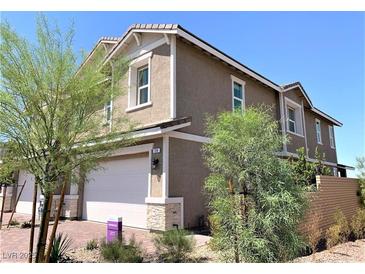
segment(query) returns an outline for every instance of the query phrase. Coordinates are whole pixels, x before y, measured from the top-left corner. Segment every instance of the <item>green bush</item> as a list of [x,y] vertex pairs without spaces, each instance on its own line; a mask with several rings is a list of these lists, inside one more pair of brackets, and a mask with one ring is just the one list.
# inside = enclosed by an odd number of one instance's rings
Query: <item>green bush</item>
[[16,220],[18,219],[13,218],[15,219],[12,219],[10,223],[9,222],[10,226],[18,226],[20,223]]
[[178,263],[187,261],[188,255],[192,252],[195,245],[195,241],[194,240],[187,231],[180,229],[174,229],[162,233],[157,235],[154,239],[154,243],[158,254],[161,260],[165,262]]
[[358,209],[356,213],[353,217],[351,223],[351,229],[357,239],[361,239],[365,237],[365,209]]
[[101,254],[104,259],[109,262],[118,263],[140,263],[143,261],[142,252],[140,246],[136,243],[134,238],[131,239],[127,245],[123,238],[116,240],[109,242],[103,241],[100,247],[101,249]]
[[96,239],[91,239],[93,240],[88,241],[86,245],[86,250],[93,250],[98,248],[98,243]]
[[347,241],[351,231],[350,232],[350,227],[347,220],[345,216],[341,210],[337,209],[336,213],[334,215],[334,224],[327,229],[326,234],[327,243],[327,247],[332,247],[340,243],[343,243]]
[[72,241],[67,234],[60,233],[59,232],[54,239],[50,256],[49,262],[52,263],[57,263],[62,262],[62,261],[65,257],[66,253],[69,249],[71,245]]

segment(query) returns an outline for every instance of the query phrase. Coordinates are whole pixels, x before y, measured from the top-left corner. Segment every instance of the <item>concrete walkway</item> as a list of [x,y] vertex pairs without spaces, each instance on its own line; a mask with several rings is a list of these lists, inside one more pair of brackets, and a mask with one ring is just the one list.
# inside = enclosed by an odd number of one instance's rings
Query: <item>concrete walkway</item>
[[[10,213],[4,213],[3,229],[0,232],[0,262],[27,262],[29,245],[30,229],[22,229],[18,227],[11,227],[7,230],[6,225],[10,217]],[[106,224],[86,221],[61,221],[56,232],[62,232],[68,235],[72,240],[72,248],[78,248],[85,247],[88,241],[94,239],[103,239],[106,235]],[[154,248],[152,238],[153,238],[153,234],[145,230],[136,229],[124,227],[123,230],[123,235],[127,240],[134,236],[137,242],[141,244],[146,253],[154,253]],[[13,220],[16,219],[20,224],[25,221],[29,221],[32,216],[25,214],[19,214],[15,213]],[[36,245],[38,232],[39,228],[36,228],[34,245]],[[50,224],[49,231],[49,235],[52,228]],[[36,246],[34,246],[34,251],[36,250]]]

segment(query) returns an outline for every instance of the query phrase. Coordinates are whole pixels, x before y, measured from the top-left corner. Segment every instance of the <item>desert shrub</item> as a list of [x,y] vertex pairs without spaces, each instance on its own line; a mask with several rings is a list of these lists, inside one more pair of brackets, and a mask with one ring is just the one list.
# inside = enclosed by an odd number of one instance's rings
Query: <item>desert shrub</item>
[[93,240],[89,240],[86,245],[86,250],[93,250],[98,248],[98,243],[96,239],[91,239]]
[[15,219],[12,219],[10,223],[9,222],[10,226],[18,226],[20,224],[18,220],[17,222],[17,219],[13,218]]
[[128,244],[127,244],[123,238],[122,238],[109,242],[103,241],[100,247],[102,256],[106,261],[116,263],[141,263],[143,260],[142,252],[140,246],[136,242],[134,238],[131,239]]
[[62,262],[66,255],[66,253],[70,248],[72,241],[67,234],[60,233],[59,232],[54,239],[50,256],[49,262],[51,263],[55,263]]
[[365,237],[365,209],[358,209],[356,213],[353,217],[351,223],[351,229],[357,239],[360,239]]
[[365,157],[359,157],[355,160],[357,160],[356,169],[357,167],[358,175],[358,180],[360,188],[360,190],[359,194],[361,203],[364,208],[365,208]]
[[31,228],[31,221],[26,221],[22,223],[20,227],[20,228],[24,229],[29,228]]
[[157,235],[154,239],[154,243],[158,254],[161,260],[165,262],[178,263],[187,261],[188,255],[192,252],[195,245],[195,241],[188,232],[182,229],[174,229],[162,233]]
[[345,216],[341,210],[337,209],[334,215],[334,224],[329,227],[326,232],[327,246],[329,248],[334,246],[337,244],[346,242],[350,234],[350,227],[347,220]]
[[276,156],[276,152],[282,149],[283,142],[288,142],[280,132],[278,122],[272,119],[272,111],[266,106],[248,108],[244,111],[224,112],[215,117],[207,118],[207,136],[211,137],[211,142],[203,145],[203,154],[210,172],[205,181],[204,188],[208,203],[210,219],[214,221],[212,227],[212,244],[223,261],[230,262],[248,262],[252,263],[275,262],[285,262],[295,258],[303,250],[304,240],[297,229],[304,216],[308,202],[305,185],[295,182],[292,175],[293,169],[290,163]]
[[322,219],[322,215],[320,212],[316,212],[312,215],[311,220],[311,221],[307,226],[307,233],[306,237],[307,241],[308,244],[311,249],[313,256],[313,261],[315,258],[315,253],[317,252],[317,248],[318,244],[322,237],[322,230],[320,226],[320,223]]

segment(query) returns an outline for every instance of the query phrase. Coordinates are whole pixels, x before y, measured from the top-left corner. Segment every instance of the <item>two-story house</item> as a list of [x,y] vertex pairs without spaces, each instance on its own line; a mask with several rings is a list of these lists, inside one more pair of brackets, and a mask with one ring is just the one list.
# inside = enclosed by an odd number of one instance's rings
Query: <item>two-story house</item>
[[[113,121],[120,112],[141,126],[132,134],[140,140],[135,145],[117,150],[110,158],[102,160],[100,164],[103,168],[86,174],[87,182],[69,186],[65,201],[64,215],[103,223],[112,215],[122,216],[124,225],[139,228],[155,230],[166,230],[175,226],[187,228],[197,227],[207,214],[202,186],[209,171],[202,160],[201,146],[210,140],[205,134],[205,115],[240,108],[243,112],[246,106],[265,104],[271,106],[273,118],[279,121],[282,133],[290,135],[290,143],[284,145],[278,156],[283,157],[295,156],[297,148],[304,147],[309,160],[313,160],[316,147],[325,154],[326,160],[325,164],[331,167],[335,176],[346,176],[346,166],[338,164],[334,128],[342,126],[340,122],[316,108],[299,82],[286,85],[278,85],[232,58],[178,25],[170,24],[137,24],[131,26],[121,38],[101,38],[95,47],[105,50],[105,62],[125,55],[131,60],[128,75],[120,81],[121,88],[125,88],[127,92],[105,106],[105,121],[109,128],[113,128]],[[20,170],[18,182],[28,181],[17,207],[17,212],[30,213],[32,197],[32,176]]]

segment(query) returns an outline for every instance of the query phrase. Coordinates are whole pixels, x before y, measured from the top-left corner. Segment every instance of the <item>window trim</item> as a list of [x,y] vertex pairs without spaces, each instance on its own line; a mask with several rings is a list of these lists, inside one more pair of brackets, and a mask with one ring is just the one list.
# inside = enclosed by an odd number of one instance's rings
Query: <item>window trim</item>
[[[284,97],[285,107],[285,116],[286,114],[285,121],[286,129],[285,131],[296,136],[304,138],[304,130],[303,111],[302,105],[292,100],[287,97]],[[295,132],[292,132],[289,128],[289,113],[288,109],[291,108],[295,110],[295,113],[298,113],[300,117],[299,116],[299,120],[296,119],[295,122]],[[300,127],[301,133],[297,132],[299,131],[298,125],[300,125]]]
[[[135,59],[131,61],[129,65],[128,78],[128,103],[125,112],[129,112],[144,108],[152,105],[151,96],[151,62],[153,54],[151,51],[136,57]],[[138,78],[138,70],[144,67],[148,67],[148,101],[142,104],[136,104],[140,102],[139,101]],[[133,92],[133,97],[132,95]]]
[[[321,123],[321,121],[320,120],[316,118],[315,120],[315,124],[316,138],[317,144],[323,145],[322,138]],[[319,126],[319,141],[318,138],[318,132],[317,123]]]
[[[239,100],[242,104],[241,112],[243,112],[245,109],[245,86],[246,82],[241,79],[236,77],[232,75],[231,76],[231,81],[232,103],[232,111],[234,111],[235,110],[234,105],[234,100]],[[242,86],[242,98],[235,97],[234,94],[234,84],[235,82],[240,85]]]
[[332,125],[328,125],[329,131],[329,136],[330,146],[332,149],[336,149],[335,141],[334,132],[334,126]]

